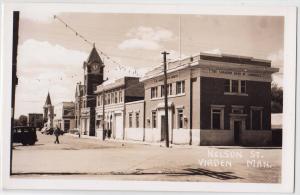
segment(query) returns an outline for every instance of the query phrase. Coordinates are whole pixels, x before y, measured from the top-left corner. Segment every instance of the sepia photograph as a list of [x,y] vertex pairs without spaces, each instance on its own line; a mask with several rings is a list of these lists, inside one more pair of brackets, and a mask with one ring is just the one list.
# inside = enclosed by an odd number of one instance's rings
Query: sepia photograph
[[[286,125],[290,111],[290,105],[295,105],[291,98],[295,93],[294,84],[288,84],[287,71],[294,72],[294,65],[287,68],[287,17],[283,14],[206,14],[189,12],[185,13],[145,13],[86,11],[67,11],[51,9],[29,9],[11,11],[11,72],[12,77],[10,81],[12,117],[8,129],[4,129],[8,136],[9,178],[19,180],[43,180],[112,181],[143,181],[188,183],[213,183],[217,185],[229,183],[246,184],[283,184],[284,174],[284,161],[287,150],[285,142],[293,144],[294,118],[290,118],[292,125]],[[291,176],[289,187],[293,183]]]

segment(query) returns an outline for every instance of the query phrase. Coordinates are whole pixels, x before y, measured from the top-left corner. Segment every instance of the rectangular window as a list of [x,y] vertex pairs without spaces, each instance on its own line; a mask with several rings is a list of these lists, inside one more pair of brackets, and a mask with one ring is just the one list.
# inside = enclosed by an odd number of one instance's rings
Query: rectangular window
[[129,126],[131,129],[132,125],[132,113],[129,113]]
[[118,94],[119,93],[115,92],[115,101],[114,99],[115,103],[118,103],[118,96],[117,98]]
[[243,114],[243,108],[232,108],[232,113],[235,114]]
[[167,85],[167,87],[168,95],[172,95],[172,83],[171,83]]
[[157,124],[157,120],[156,111],[153,111],[152,114],[152,128],[156,128]]
[[252,129],[255,130],[261,130],[262,128],[262,109],[252,109],[251,112],[251,121]]
[[184,122],[183,110],[182,109],[178,109],[178,128],[183,128]]
[[111,94],[109,92],[108,97],[108,104],[112,103],[111,102]]
[[119,102],[123,102],[122,90],[121,92],[120,90],[119,95],[119,100],[120,98]]
[[114,93],[115,92],[111,93],[111,102],[113,105],[114,101]]
[[152,87],[151,90],[151,99],[156,98],[157,98],[157,87]]
[[164,85],[161,85],[161,97],[164,97],[164,93],[165,95],[164,90]]
[[185,93],[185,81],[177,81],[176,84],[176,94],[181,94]]
[[227,79],[225,81],[224,87],[224,91],[227,92],[231,92],[231,85],[230,87],[231,83],[230,85],[231,81]]
[[212,107],[211,110],[211,129],[224,129],[224,108],[220,106],[216,106],[218,107]]
[[234,93],[245,94],[246,92],[246,81],[244,80],[230,80],[226,79],[224,85],[224,89],[225,93]]
[[241,93],[246,93],[246,81],[244,80],[239,81],[241,82],[241,91],[240,89]]
[[[172,95],[172,83],[168,84],[167,85],[167,92],[168,96]],[[164,97],[164,85],[161,85],[161,97]]]
[[137,111],[136,116],[136,128],[139,128],[139,113]]
[[239,81],[237,80],[231,80],[232,86],[231,87],[232,91],[230,92],[234,93],[238,93],[239,91]]

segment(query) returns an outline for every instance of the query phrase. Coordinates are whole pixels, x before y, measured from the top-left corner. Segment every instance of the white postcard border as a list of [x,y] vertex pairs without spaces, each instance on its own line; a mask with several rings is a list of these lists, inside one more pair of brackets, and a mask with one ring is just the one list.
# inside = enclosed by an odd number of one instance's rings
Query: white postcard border
[[[3,7],[2,14],[1,52],[1,105],[0,121],[2,132],[2,178],[4,189],[46,189],[95,190],[130,190],[153,191],[187,191],[240,192],[293,192],[294,186],[294,178],[295,110],[296,68],[296,7],[273,7],[259,6],[255,7],[241,6],[215,6],[205,7],[200,5],[184,4],[145,4],[106,4],[102,3],[96,4],[50,4],[42,3],[38,4],[22,3],[6,3]],[[10,116],[11,111],[10,104],[12,82],[11,84],[12,34],[12,10],[24,10],[33,8],[69,12],[91,12],[114,13],[159,13],[182,14],[224,15],[252,15],[285,16],[284,51],[284,101],[283,130],[282,163],[282,184],[242,183],[196,182],[168,182],[146,181],[115,181],[67,179],[32,179],[10,178],[9,172],[10,162],[10,130]]]

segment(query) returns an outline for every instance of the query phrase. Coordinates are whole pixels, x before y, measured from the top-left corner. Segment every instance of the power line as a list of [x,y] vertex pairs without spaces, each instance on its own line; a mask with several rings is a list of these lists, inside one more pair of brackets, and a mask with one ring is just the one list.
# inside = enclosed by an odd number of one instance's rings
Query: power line
[[92,46],[97,50],[100,55],[108,60],[119,67],[119,71],[126,70],[129,74],[132,73],[134,74],[132,75],[140,75],[136,72],[139,72],[134,68],[128,68],[128,66],[125,66],[121,64],[115,60],[107,54],[101,50],[95,47],[95,42],[91,41],[84,36],[67,23],[62,19],[56,15],[54,15],[54,20],[56,19],[60,22],[67,28],[71,31],[78,37],[88,44]]

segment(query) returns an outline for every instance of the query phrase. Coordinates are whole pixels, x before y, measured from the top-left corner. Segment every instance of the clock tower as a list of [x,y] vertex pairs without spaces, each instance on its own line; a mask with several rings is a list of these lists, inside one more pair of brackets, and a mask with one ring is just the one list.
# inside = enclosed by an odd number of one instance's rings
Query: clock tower
[[94,46],[90,53],[88,59],[84,62],[83,66],[84,72],[84,88],[83,92],[81,108],[80,125],[80,130],[82,134],[90,135],[91,136],[95,136],[95,116],[96,98],[95,91],[98,85],[100,85],[103,83],[104,69],[104,64],[97,51],[95,47],[96,46]]
[[85,61],[83,66],[84,70],[84,84],[86,87],[85,95],[94,95],[94,91],[95,91],[97,86],[103,83],[103,76],[104,68],[104,64],[97,51],[95,47],[96,46],[94,46],[86,62]]

